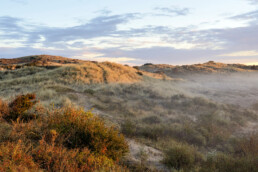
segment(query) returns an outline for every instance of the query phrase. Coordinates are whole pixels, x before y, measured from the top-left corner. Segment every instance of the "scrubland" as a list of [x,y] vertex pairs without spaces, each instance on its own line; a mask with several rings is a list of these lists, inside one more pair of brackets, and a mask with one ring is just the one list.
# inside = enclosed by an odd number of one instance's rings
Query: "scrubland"
[[[35,93],[39,101],[33,110],[32,116],[17,115],[10,119],[2,117],[1,127],[2,133],[0,137],[3,153],[15,157],[12,147],[22,150],[19,155],[28,156],[28,163],[18,159],[19,165],[10,158],[4,161],[13,164],[14,169],[22,165],[29,169],[43,169],[47,171],[56,170],[59,165],[47,163],[53,162],[66,164],[67,169],[75,167],[80,169],[90,157],[94,157],[92,163],[97,163],[94,168],[86,162],[87,168],[99,171],[103,170],[99,164],[103,164],[104,171],[126,170],[137,171],[194,171],[198,172],[213,171],[240,171],[258,171],[258,137],[257,133],[258,115],[257,102],[258,92],[258,76],[257,72],[226,74],[180,74],[180,79],[172,79],[162,74],[154,74],[146,73],[135,68],[109,63],[90,63],[88,64],[74,64],[51,68],[47,68],[40,66],[30,66],[13,70],[0,71],[0,95],[3,101],[12,102],[16,95],[31,93]],[[144,145],[143,149],[139,149],[136,157],[130,157],[130,153],[125,154],[126,145],[119,133],[123,133],[128,140]],[[88,116],[96,121],[89,126],[98,128],[99,138],[89,143],[87,134]],[[165,165],[161,168],[156,167],[151,160],[153,155],[144,147],[155,149],[154,153],[159,151],[163,157],[160,163]],[[96,143],[104,137],[110,138],[110,147],[104,150],[102,142]],[[35,159],[35,151],[43,151],[44,155]],[[81,122],[76,121],[77,117],[85,115],[86,119]],[[70,157],[77,159],[69,164],[65,159]],[[7,105],[3,103],[1,107],[11,108],[11,102]],[[89,110],[96,115],[77,109],[81,108]],[[119,162],[115,161],[117,157],[122,158]],[[66,108],[71,106],[78,110]],[[40,106],[44,111],[37,110]],[[102,130],[100,126],[106,126]],[[132,159],[136,160],[132,164]],[[113,150],[121,150],[117,152]]]
[[127,171],[127,169],[117,163],[129,149],[123,136],[119,134],[118,130],[112,127],[107,127],[101,119],[89,112],[79,109],[68,107],[60,109],[46,109],[40,106],[34,106],[37,102],[35,94],[28,94],[18,96],[9,103],[0,100],[0,118],[1,122],[0,129],[0,159],[0,171],[88,171]]

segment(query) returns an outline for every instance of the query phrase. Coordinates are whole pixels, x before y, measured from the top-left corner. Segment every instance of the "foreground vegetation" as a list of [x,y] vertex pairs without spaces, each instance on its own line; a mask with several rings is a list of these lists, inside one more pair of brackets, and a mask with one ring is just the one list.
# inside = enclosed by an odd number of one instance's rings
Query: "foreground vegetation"
[[[145,171],[149,169],[143,166],[148,164],[141,164],[141,167],[137,167],[121,165],[120,160],[128,151],[128,147],[124,138],[114,127],[107,127],[101,119],[95,116],[90,112],[85,112],[81,109],[67,108],[53,108],[47,109],[37,104],[35,94],[19,95],[10,104],[0,100],[0,117],[1,121],[0,126],[0,171],[17,171],[21,170],[36,171],[44,170],[47,171],[128,171],[131,169],[141,171]],[[185,127],[181,129],[174,125],[169,128],[166,124],[162,125],[157,125],[162,119],[151,117],[144,120],[147,124],[152,124],[153,126],[126,119],[122,125],[122,132],[130,138],[138,139],[143,142],[164,151],[164,158],[163,163],[167,165],[172,171],[196,171],[203,172],[218,171],[225,172],[229,171],[236,172],[240,172],[244,171],[253,172],[257,172],[258,156],[258,137],[257,133],[250,134],[243,137],[230,137],[225,134],[223,130],[223,123],[220,127],[223,133],[213,127],[218,125],[215,120],[211,126],[208,122],[211,118],[195,129],[194,126],[178,125],[178,127]],[[206,130],[206,137],[197,136],[199,129],[203,132]],[[205,128],[205,124],[209,127],[213,128]]]
[[0,171],[70,171],[128,171],[118,164],[120,160],[129,149],[124,138],[114,127],[107,127],[101,119],[95,116],[90,112],[85,112],[81,110],[70,108],[54,109],[45,109],[39,106],[34,106],[37,102],[34,94],[29,94],[16,97],[13,101],[8,104],[6,102],[0,101],[0,163]]

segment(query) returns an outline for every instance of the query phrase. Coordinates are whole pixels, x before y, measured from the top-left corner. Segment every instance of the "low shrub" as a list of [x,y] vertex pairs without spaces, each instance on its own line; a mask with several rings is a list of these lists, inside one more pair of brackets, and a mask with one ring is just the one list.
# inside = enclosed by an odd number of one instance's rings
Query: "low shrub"
[[122,133],[129,137],[130,137],[134,136],[136,131],[136,127],[135,123],[130,120],[125,120],[125,122],[121,125],[121,129]]
[[157,124],[162,122],[160,121],[162,121],[160,117],[156,116],[151,116],[144,118],[142,121],[147,124]]
[[83,148],[87,147],[90,150],[98,154],[106,156],[114,160],[118,160],[128,151],[128,147],[126,143],[125,139],[115,128],[111,127],[106,127],[103,120],[95,116],[91,112],[87,112],[80,110],[70,108],[66,108],[66,109],[54,111],[53,113],[49,114],[49,118],[47,122],[48,124],[48,128],[52,130],[56,130],[59,135],[58,140],[62,141],[65,146],[69,148]]
[[164,131],[164,126],[160,125],[155,125],[151,126],[143,126],[145,127],[140,126],[135,130],[137,130],[136,135],[142,137],[156,141],[160,138],[165,137],[166,133],[165,129]]
[[40,164],[40,168],[44,169],[48,171],[57,171],[74,172],[97,171],[110,171],[115,170],[119,171],[120,167],[117,165],[115,163],[112,159],[107,158],[106,156],[100,155],[96,155],[86,148],[79,150],[81,149],[70,149],[70,150],[61,146],[56,146],[53,144],[49,144],[47,143],[43,140],[41,140],[39,145],[32,153],[34,160],[37,164]]
[[20,95],[15,98],[9,105],[9,113],[5,114],[3,117],[5,120],[10,121],[15,121],[19,118],[22,120],[28,121],[29,120],[35,118],[35,114],[26,113],[37,103],[36,99],[36,95],[34,94],[27,94],[25,95]]
[[204,159],[201,153],[200,153],[192,146],[184,144],[177,144],[167,150],[165,153],[164,163],[168,166],[172,168],[177,170],[184,169],[190,169],[194,167],[196,165],[201,163]]
[[84,93],[92,95],[96,92],[92,89],[86,89],[85,91],[84,89]]
[[172,138],[174,139],[181,142],[186,142],[193,145],[198,146],[205,146],[206,144],[206,138],[201,134],[203,133],[199,132],[196,128],[198,128],[193,124],[189,124],[185,123],[187,124],[176,124],[171,127],[172,128],[166,127],[170,137],[174,137]]
[[6,142],[1,144],[0,147],[0,171],[39,171],[39,166],[34,162],[33,158],[30,153],[31,146],[29,145],[24,145],[20,139],[17,143]]

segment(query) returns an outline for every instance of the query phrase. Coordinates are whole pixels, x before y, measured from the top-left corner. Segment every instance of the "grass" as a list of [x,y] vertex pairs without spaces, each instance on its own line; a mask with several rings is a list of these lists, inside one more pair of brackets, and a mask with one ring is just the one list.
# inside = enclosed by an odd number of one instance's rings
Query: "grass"
[[[257,121],[257,113],[251,110],[245,109],[231,105],[221,104],[199,97],[194,97],[184,94],[175,88],[167,88],[165,93],[160,89],[152,87],[153,83],[149,85],[147,81],[143,84],[119,85],[112,85],[108,87],[96,89],[94,93],[96,107],[112,115],[112,120],[121,124],[121,130],[126,136],[137,140],[148,145],[156,148],[166,153],[168,148],[177,149],[176,145],[185,145],[184,149],[194,151],[202,157],[207,157],[209,153],[215,150],[221,152],[227,156],[231,157],[235,156],[235,151],[234,142],[242,137],[238,133],[244,128],[248,121]],[[208,161],[204,158],[201,162],[190,159],[186,160],[188,165],[181,165],[174,167],[174,165],[168,165],[175,169],[194,170],[198,171]],[[190,158],[190,154],[185,153],[181,155]],[[239,163],[245,158],[239,157]],[[253,161],[248,165],[253,166],[255,161]],[[232,168],[232,171],[236,171],[238,168]],[[160,84],[167,84],[162,81]],[[160,87],[166,88],[166,85]],[[220,171],[226,171],[225,168]],[[220,167],[216,166],[215,170]],[[178,148],[178,151],[183,150]],[[250,171],[256,171],[254,169]]]

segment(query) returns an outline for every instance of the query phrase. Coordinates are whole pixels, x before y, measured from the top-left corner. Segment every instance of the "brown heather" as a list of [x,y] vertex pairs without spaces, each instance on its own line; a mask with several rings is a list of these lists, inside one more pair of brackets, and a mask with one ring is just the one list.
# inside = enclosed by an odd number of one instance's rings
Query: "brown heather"
[[[103,171],[127,171],[127,169],[119,165],[118,163],[128,150],[127,144],[123,136],[113,127],[107,127],[101,119],[95,116],[90,112],[85,112],[81,110],[71,108],[47,110],[39,106],[29,111],[37,103],[36,98],[34,94],[18,95],[7,107],[7,103],[0,101],[0,111],[3,116],[0,125],[0,171],[61,171],[74,172]],[[28,120],[27,116],[32,116],[32,114],[38,117]]]

